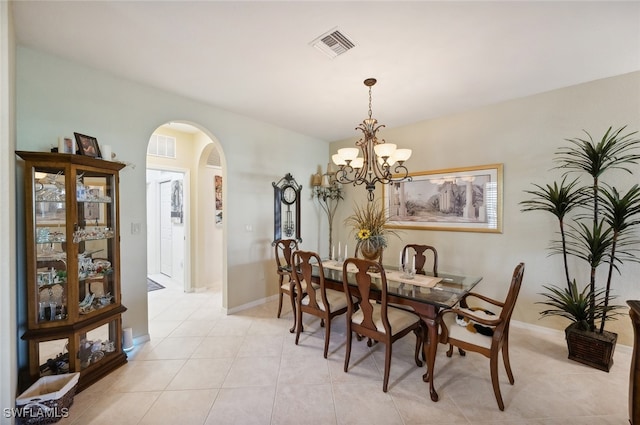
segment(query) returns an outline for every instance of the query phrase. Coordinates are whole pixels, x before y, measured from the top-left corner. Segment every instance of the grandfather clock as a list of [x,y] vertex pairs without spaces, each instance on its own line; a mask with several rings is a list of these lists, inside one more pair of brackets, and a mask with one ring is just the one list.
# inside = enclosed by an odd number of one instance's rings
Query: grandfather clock
[[302,186],[298,184],[289,172],[284,177],[277,182],[271,182],[274,189],[274,240],[272,243],[273,246],[277,240],[284,239],[295,239],[299,242],[302,242],[300,226],[301,215],[300,202]]

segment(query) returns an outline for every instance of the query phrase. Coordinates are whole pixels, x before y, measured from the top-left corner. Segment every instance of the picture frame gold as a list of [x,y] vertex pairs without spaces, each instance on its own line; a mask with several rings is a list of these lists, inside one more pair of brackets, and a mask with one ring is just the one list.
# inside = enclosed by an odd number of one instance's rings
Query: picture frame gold
[[[483,165],[410,173],[412,180],[384,185],[383,196],[387,219],[386,227],[405,229],[455,231],[502,233],[503,181],[503,164]],[[469,192],[473,193],[470,199],[466,196]]]

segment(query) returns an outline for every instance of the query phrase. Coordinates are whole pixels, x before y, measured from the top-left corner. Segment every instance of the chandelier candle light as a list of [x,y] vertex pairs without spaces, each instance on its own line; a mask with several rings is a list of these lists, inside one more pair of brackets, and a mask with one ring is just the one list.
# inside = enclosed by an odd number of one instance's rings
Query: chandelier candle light
[[[411,149],[397,149],[396,144],[386,143],[384,139],[378,139],[376,132],[385,125],[379,125],[376,119],[372,117],[371,98],[372,86],[376,84],[376,79],[368,78],[363,82],[369,89],[369,104],[368,117],[355,128],[363,131],[363,137],[356,144],[357,148],[341,148],[332,157],[333,162],[340,167],[336,175],[338,183],[353,183],[354,186],[364,184],[368,192],[369,202],[374,200],[375,183],[387,184],[411,180],[404,162],[409,159],[412,153]],[[357,156],[362,152],[362,157]],[[397,177],[393,177],[394,173]]]

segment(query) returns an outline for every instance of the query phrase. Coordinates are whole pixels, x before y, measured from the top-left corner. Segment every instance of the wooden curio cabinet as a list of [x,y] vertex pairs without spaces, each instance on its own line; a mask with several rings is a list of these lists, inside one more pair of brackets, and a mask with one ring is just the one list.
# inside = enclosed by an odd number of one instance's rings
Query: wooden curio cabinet
[[78,389],[81,390],[128,361],[122,346],[122,313],[126,310],[121,301],[118,190],[119,172],[125,165],[81,155],[17,151],[17,155],[24,160],[24,179],[26,224],[27,330],[21,337],[29,342],[29,375],[33,381],[44,375],[74,372],[81,372]]

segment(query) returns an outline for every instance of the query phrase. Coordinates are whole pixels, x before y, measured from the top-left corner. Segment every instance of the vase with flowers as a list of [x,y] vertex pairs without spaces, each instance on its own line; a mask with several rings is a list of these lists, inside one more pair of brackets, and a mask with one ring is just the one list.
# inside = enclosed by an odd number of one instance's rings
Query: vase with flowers
[[379,202],[371,201],[364,206],[355,205],[353,214],[346,218],[345,224],[351,227],[356,239],[356,257],[359,252],[366,259],[382,262],[383,251],[387,244],[387,240],[388,236],[393,235],[398,236],[395,231],[386,227],[387,219],[384,208]]

